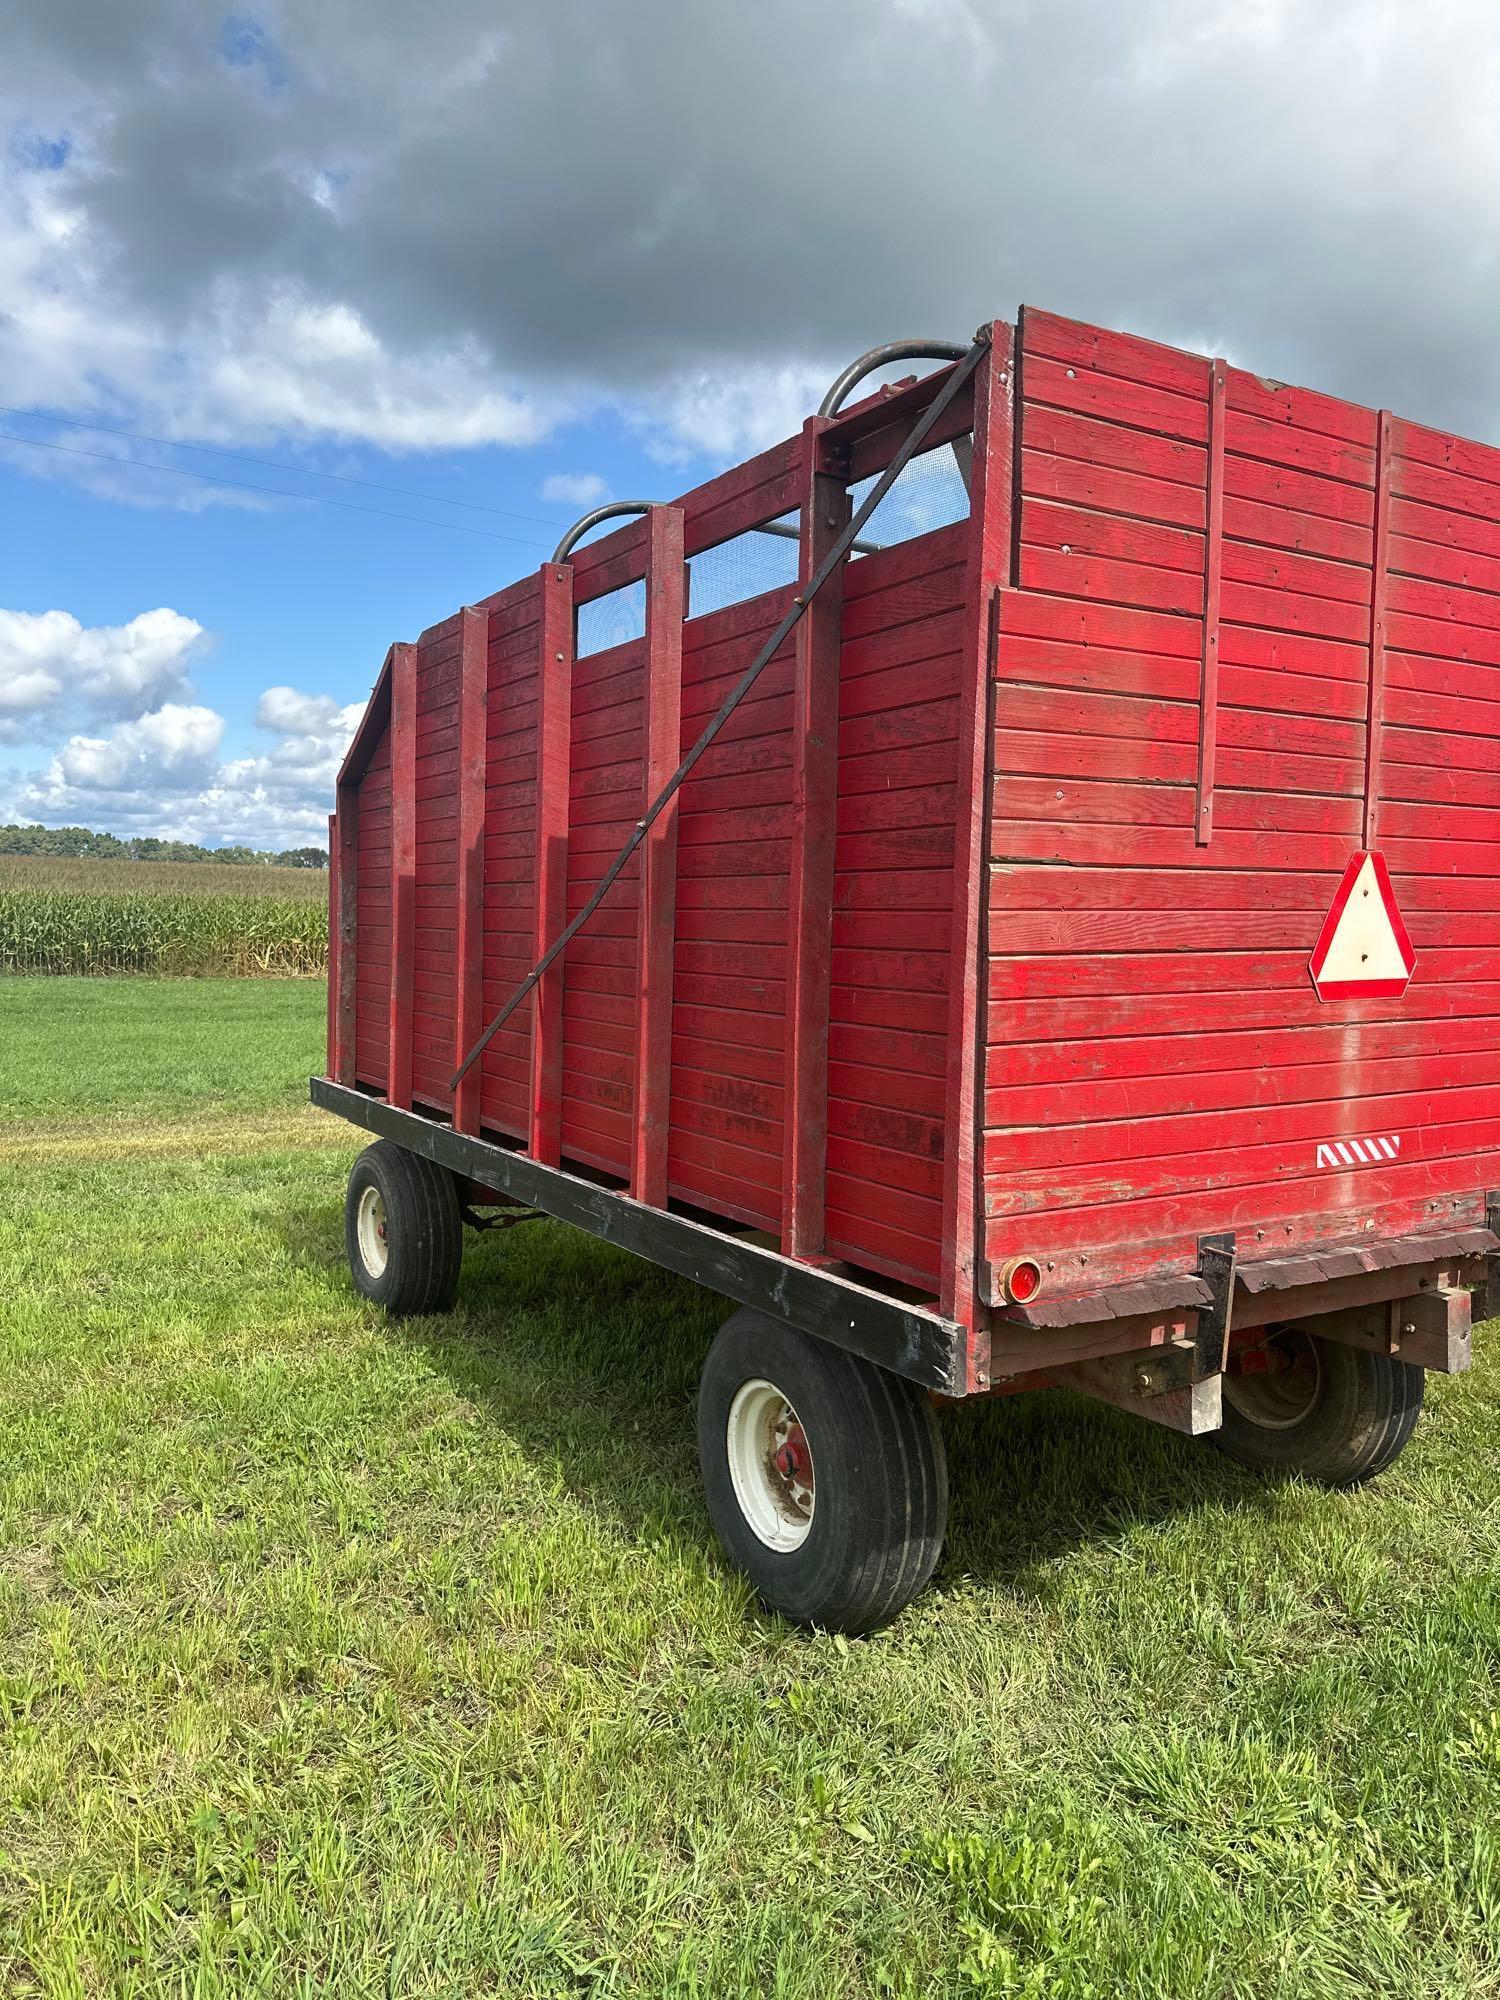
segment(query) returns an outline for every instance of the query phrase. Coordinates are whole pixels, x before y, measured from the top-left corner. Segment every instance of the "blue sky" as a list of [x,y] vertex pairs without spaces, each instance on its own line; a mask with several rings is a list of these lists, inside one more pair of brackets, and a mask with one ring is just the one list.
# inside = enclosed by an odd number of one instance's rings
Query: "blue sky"
[[[0,34],[0,397],[24,416],[0,415],[0,816],[276,846],[317,836],[341,751],[386,647],[537,564],[586,497],[666,497],[797,427],[841,364],[881,339],[960,338],[1026,299],[1487,439],[1500,433],[1492,328],[1500,321],[1500,49],[1485,0],[1406,10],[1348,0],[989,0],[765,0],[745,8],[683,0],[238,0],[9,0]],[[423,500],[315,479],[318,470],[436,495]],[[338,507],[247,492],[229,480],[324,495]],[[196,445],[278,462],[286,471],[200,455]]]
[[[161,606],[204,628],[185,670],[192,699],[223,716],[222,758],[252,758],[272,746],[255,713],[266,687],[284,685],[349,706],[366,697],[388,646],[538,566],[583,505],[557,496],[557,482],[575,482],[582,497],[666,497],[715,469],[704,456],[664,468],[610,418],[598,416],[533,447],[399,455],[374,450],[282,448],[281,464],[308,467],[304,476],[182,449],[139,448],[153,463],[320,496],[302,502],[243,493],[198,479],[155,479],[150,505],[87,489],[77,476],[94,468],[55,451],[13,449],[0,459],[0,606],[34,616],[62,606],[86,628],[118,628]],[[88,451],[117,449],[120,440],[80,428],[0,417],[0,432]],[[35,742],[0,743],[0,805],[44,762]],[[132,801],[116,830],[147,830]],[[208,839],[242,837],[234,827],[200,826]],[[248,455],[279,457],[275,443],[246,443]],[[83,814],[101,825],[111,814],[77,798]],[[408,489],[400,494],[344,483],[351,478]],[[468,504],[445,506],[409,497],[414,490]],[[312,476],[313,466],[341,474],[338,482]],[[263,838],[284,832],[270,815]]]

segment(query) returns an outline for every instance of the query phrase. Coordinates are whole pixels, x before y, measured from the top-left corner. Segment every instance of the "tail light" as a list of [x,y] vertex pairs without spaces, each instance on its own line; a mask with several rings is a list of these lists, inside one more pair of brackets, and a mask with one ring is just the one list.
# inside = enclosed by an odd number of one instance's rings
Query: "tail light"
[[1001,1295],[1009,1304],[1025,1305],[1035,1299],[1042,1287],[1042,1269],[1035,1259],[1023,1256],[1010,1259],[1000,1267],[996,1274],[996,1282]]

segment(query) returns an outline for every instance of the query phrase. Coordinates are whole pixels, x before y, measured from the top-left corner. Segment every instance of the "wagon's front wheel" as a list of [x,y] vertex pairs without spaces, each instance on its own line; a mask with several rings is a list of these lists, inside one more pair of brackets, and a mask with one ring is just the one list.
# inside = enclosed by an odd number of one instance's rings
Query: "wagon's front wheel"
[[947,1477],[942,1442],[930,1404],[916,1387],[863,1359],[745,1309],[735,1314],[718,1333],[703,1370],[698,1405],[699,1449],[710,1515],[728,1554],[747,1572],[764,1604],[796,1623],[855,1634],[887,1624],[926,1585],[940,1552],[947,1514]]
[[462,1223],[454,1178],[448,1171],[394,1143],[381,1140],[364,1149],[351,1171],[346,1198],[346,1248],[355,1286],[361,1294],[399,1317],[444,1311],[455,1301],[462,1255]]

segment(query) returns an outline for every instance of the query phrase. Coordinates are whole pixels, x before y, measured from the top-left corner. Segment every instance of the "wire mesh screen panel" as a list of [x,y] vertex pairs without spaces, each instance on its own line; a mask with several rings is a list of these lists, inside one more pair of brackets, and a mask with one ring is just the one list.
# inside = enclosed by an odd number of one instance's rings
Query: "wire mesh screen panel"
[[[796,582],[799,544],[794,539],[753,531],[704,550],[689,559],[688,615],[702,616]],[[797,529],[797,515],[782,516],[783,524]]]
[[645,636],[645,583],[639,580],[579,606],[576,616],[575,650],[580,659]]
[[[965,475],[973,440],[967,435],[953,444],[944,444],[914,457],[906,466],[863,530],[864,538],[884,546],[896,545],[968,517],[970,504]],[[877,482],[875,475],[851,488],[852,504],[857,508]]]

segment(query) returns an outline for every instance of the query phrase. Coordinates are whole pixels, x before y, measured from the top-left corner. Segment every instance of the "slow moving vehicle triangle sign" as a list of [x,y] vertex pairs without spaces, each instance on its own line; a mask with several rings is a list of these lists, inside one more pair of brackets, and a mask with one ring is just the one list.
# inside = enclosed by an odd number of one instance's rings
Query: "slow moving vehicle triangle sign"
[[1311,956],[1308,968],[1320,1000],[1398,995],[1404,991],[1414,970],[1415,954],[1395,898],[1386,864],[1380,851],[1357,851],[1350,859]]

